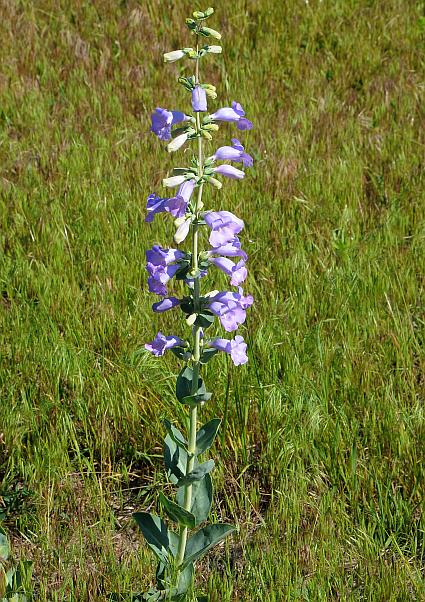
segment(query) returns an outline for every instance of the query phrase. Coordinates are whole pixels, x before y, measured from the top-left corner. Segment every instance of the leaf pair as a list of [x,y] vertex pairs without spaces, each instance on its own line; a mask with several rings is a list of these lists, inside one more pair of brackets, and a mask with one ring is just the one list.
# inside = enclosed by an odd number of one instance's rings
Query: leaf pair
[[[178,537],[176,533],[168,530],[164,522],[161,518],[155,515],[144,512],[134,513],[134,517],[144,536],[148,545],[160,561],[165,566],[169,565],[169,555],[175,558],[178,550]],[[200,558],[213,547],[225,539],[225,537],[236,529],[231,525],[217,523],[219,524],[208,525],[200,529],[188,540],[185,553],[183,564],[184,569]]]

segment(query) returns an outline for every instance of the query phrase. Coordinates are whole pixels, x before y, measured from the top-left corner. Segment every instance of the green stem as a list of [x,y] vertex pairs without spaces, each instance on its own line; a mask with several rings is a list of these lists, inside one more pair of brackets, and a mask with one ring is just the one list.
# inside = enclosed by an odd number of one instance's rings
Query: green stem
[[[192,227],[192,269],[195,273],[194,282],[193,295],[194,313],[200,312],[200,278],[196,273],[198,269],[198,243],[199,227],[198,223],[200,211],[202,207],[202,200],[203,184],[199,184],[198,195],[195,210],[195,217]],[[188,446],[188,456],[186,470],[186,474],[190,473],[194,467],[196,444],[197,420],[197,406],[190,407]],[[200,326],[195,326],[193,333],[193,371],[192,394],[195,394],[198,388],[198,383],[200,367],[200,348],[201,330]],[[176,562],[177,568],[182,565],[186,548],[188,533],[188,527],[181,526],[178,551]],[[198,135],[198,176],[201,178],[203,174],[203,159],[202,136]],[[192,503],[192,485],[186,485],[184,496],[184,508],[190,512]],[[199,59],[196,60],[195,77],[196,84],[199,84]],[[196,123],[198,134],[201,130],[201,125],[199,111],[196,114]],[[197,52],[199,48],[197,43]]]

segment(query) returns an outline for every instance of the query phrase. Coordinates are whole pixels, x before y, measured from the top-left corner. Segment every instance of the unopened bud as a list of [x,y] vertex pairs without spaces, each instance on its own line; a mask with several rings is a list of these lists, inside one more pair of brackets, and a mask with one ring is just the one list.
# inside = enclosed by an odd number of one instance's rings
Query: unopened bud
[[209,132],[204,129],[201,129],[201,133],[202,137],[203,137],[209,140],[212,140],[212,136]]
[[218,189],[221,189],[222,187],[222,183],[218,180],[216,178],[210,177],[208,178],[208,182]]
[[208,36],[210,36],[218,40],[220,40],[222,36],[221,35],[219,32],[211,28],[207,27],[204,27],[200,29],[200,33],[203,35]]
[[214,123],[209,123],[211,124],[206,124],[202,126],[203,131],[204,130],[211,131],[217,131],[219,130],[219,126],[218,125]]
[[186,319],[186,323],[190,326],[193,325],[196,320],[197,316],[198,315],[194,313],[194,314],[189,315]]
[[164,53],[163,58],[164,58],[164,62],[169,63],[175,62],[176,61],[184,57],[186,53],[182,50],[176,50],[170,52]]
[[[205,50],[210,53],[218,54],[222,53],[222,47],[218,45],[210,45],[205,47]],[[219,37],[218,39],[220,39]]]

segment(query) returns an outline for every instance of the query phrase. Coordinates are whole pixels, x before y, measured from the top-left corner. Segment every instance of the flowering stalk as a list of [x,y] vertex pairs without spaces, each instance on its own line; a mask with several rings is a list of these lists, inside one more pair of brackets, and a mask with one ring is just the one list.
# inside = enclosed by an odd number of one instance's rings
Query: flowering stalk
[[[240,285],[246,278],[246,255],[237,236],[244,227],[244,222],[228,211],[204,210],[203,193],[206,183],[220,189],[223,183],[214,176],[219,175],[234,179],[243,179],[245,172],[228,164],[215,165],[217,161],[236,161],[249,168],[254,163],[238,139],[232,139],[232,146],[222,146],[212,155],[205,158],[203,145],[219,128],[218,122],[233,122],[242,131],[253,127],[240,104],[235,102],[201,118],[201,113],[208,113],[208,98],[214,100],[217,96],[215,86],[200,82],[200,61],[205,55],[222,53],[221,46],[213,45],[200,46],[201,37],[220,39],[222,35],[204,24],[214,11],[211,7],[203,12],[196,10],[186,24],[196,39],[195,48],[185,48],[165,53],[164,62],[174,62],[186,57],[195,62],[195,74],[189,77],[179,77],[179,81],[191,94],[193,115],[159,108],[153,113],[151,130],[160,140],[167,141],[167,151],[175,152],[189,141],[197,140],[197,150],[190,167],[175,168],[172,175],[163,180],[164,186],[179,189],[174,196],[163,198],[153,194],[148,196],[146,221],[151,222],[157,213],[170,213],[175,219],[176,230],[173,241],[179,246],[192,231],[191,252],[155,245],[146,253],[149,291],[163,298],[152,305],[153,311],[160,313],[180,306],[193,333],[190,340],[173,335],[166,336],[159,332],[153,341],[144,345],[154,356],[162,356],[168,348],[184,363],[177,378],[176,399],[188,408],[188,434],[187,438],[168,420],[163,421],[167,434],[164,443],[164,460],[169,480],[178,488],[173,501],[160,493],[160,502],[165,515],[179,527],[177,532],[169,528],[161,517],[144,512],[135,513],[135,518],[149,546],[158,558],[157,585],[140,597],[145,601],[169,600],[186,601],[194,578],[194,563],[235,529],[228,524],[210,524],[200,527],[208,518],[212,502],[212,483],[210,474],[215,465],[213,460],[199,461],[200,457],[210,448],[216,436],[221,420],[214,418],[197,430],[197,409],[211,398],[200,375],[201,367],[220,351],[228,353],[236,366],[247,362],[246,344],[240,334],[231,339],[205,336],[217,316],[226,332],[234,332],[246,319],[246,309],[254,303],[251,295],[244,295]],[[201,281],[215,266],[231,278],[230,285],[238,287],[238,291],[211,291],[201,295]],[[167,286],[173,277],[183,281],[188,287],[188,294],[181,299],[168,295]],[[200,251],[200,231],[204,226],[210,229],[208,250]],[[237,264],[229,258],[238,258]]]

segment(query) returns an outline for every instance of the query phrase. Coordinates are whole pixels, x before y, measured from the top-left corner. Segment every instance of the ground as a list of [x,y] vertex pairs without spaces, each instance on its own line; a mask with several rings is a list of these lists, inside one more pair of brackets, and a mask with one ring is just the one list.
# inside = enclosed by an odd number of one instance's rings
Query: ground
[[[204,197],[208,208],[231,210],[245,220],[244,245],[249,254],[249,278],[245,288],[256,299],[242,333],[249,342],[249,365],[235,368],[221,355],[208,364],[204,378],[215,396],[200,412],[202,421],[218,415],[224,422],[212,455],[216,461],[214,518],[236,523],[238,534],[198,566],[199,583],[214,601],[424,601],[424,305],[424,70],[425,6],[412,0],[272,0],[217,0],[211,26],[222,32],[224,54],[204,60],[202,78],[217,85],[218,98],[211,109],[239,100],[256,127],[240,136],[256,163],[242,183],[231,182]],[[161,53],[191,44],[184,20],[196,6],[184,1],[40,0],[36,2],[5,0],[0,4],[0,221],[1,331],[0,488],[3,523],[13,542],[13,557],[34,560],[33,588],[38,601],[104,601],[110,592],[138,591],[152,583],[153,561],[130,515],[136,510],[154,509],[165,480],[161,459],[164,416],[181,422],[186,414],[173,395],[177,358],[156,359],[139,351],[157,332],[184,334],[180,313],[153,316],[144,267],[144,251],[154,243],[170,244],[173,228],[169,219],[144,223],[146,195],[162,192],[161,177],[186,159],[183,153],[170,157],[149,130],[151,111],[157,106],[186,109],[190,100],[176,78],[192,73],[188,64],[163,65]],[[226,144],[238,131],[225,124],[215,141]]]

